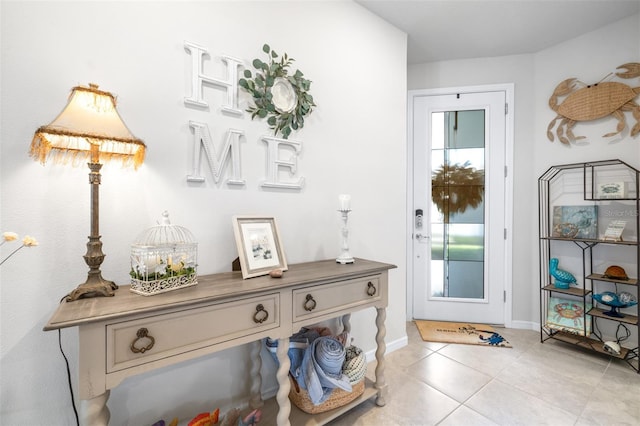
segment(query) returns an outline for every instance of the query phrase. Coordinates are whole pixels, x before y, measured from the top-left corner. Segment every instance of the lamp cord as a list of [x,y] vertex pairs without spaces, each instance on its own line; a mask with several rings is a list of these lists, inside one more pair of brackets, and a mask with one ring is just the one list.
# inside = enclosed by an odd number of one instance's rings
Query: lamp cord
[[[630,337],[631,333],[629,329],[621,323],[619,323],[617,327],[616,334],[616,340],[618,344],[626,340]],[[626,335],[622,337],[619,337],[619,334],[621,327],[624,329]]]
[[76,425],[79,426],[79,419],[78,412],[76,406],[73,392],[71,374],[69,364],[67,357],[64,352],[62,347],[61,336],[61,329],[58,329],[59,341],[59,345],[60,351],[65,361],[68,381],[72,405],[75,416],[76,421]]

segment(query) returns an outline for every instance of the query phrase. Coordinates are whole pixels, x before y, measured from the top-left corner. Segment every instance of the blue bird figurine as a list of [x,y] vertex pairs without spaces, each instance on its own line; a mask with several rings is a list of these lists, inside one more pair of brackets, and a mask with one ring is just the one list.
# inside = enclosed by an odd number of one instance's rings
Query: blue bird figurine
[[550,273],[555,279],[554,287],[562,289],[568,289],[572,283],[576,282],[574,275],[566,271],[558,269],[559,260],[556,258],[550,258]]

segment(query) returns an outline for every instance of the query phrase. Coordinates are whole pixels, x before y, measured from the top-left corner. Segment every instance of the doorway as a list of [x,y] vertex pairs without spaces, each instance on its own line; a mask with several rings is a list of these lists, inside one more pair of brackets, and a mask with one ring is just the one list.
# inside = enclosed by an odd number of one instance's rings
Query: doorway
[[511,156],[512,113],[508,109],[513,91],[513,85],[504,85],[432,91],[411,91],[409,98],[409,148],[413,155],[410,167],[411,221],[411,234],[409,272],[412,302],[408,309],[416,319],[478,322],[496,324],[509,324],[511,320],[511,256],[509,231],[511,222],[511,175],[509,171]]

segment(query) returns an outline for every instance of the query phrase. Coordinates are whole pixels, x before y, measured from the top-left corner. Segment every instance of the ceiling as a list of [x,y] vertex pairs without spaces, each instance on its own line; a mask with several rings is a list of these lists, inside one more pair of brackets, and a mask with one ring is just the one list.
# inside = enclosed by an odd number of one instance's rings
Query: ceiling
[[408,64],[414,64],[437,61],[534,53],[640,12],[640,0],[411,0],[354,0],[359,4],[408,34]]

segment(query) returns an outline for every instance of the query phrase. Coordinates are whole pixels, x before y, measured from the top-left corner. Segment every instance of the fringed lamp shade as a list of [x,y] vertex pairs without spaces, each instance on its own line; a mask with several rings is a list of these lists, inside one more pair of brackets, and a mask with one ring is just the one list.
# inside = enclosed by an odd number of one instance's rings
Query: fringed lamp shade
[[37,130],[32,141],[30,151],[31,156],[43,163],[50,157],[57,161],[65,162],[70,160],[75,163],[86,159],[93,163],[103,162],[110,160],[121,160],[124,165],[132,165],[136,168],[142,164],[144,160],[146,146],[143,141],[135,137],[124,123],[116,109],[116,99],[111,93],[99,90],[96,84],[89,87],[74,87],[65,108],[52,123],[41,127]]
[[69,162],[75,165],[86,159],[90,171],[89,180],[91,191],[91,231],[84,258],[89,268],[87,280],[65,297],[68,302],[82,298],[102,296],[113,296],[118,286],[113,282],[103,278],[100,268],[105,256],[102,250],[102,244],[99,229],[99,191],[102,163],[109,160],[121,160],[124,165],[132,165],[136,168],[143,163],[146,147],[144,143],[133,135],[122,120],[116,109],[116,99],[111,93],[99,90],[97,84],[87,87],[74,87],[65,107],[52,123],[41,127],[36,131],[31,144],[30,155],[44,164],[50,156],[54,161]]

